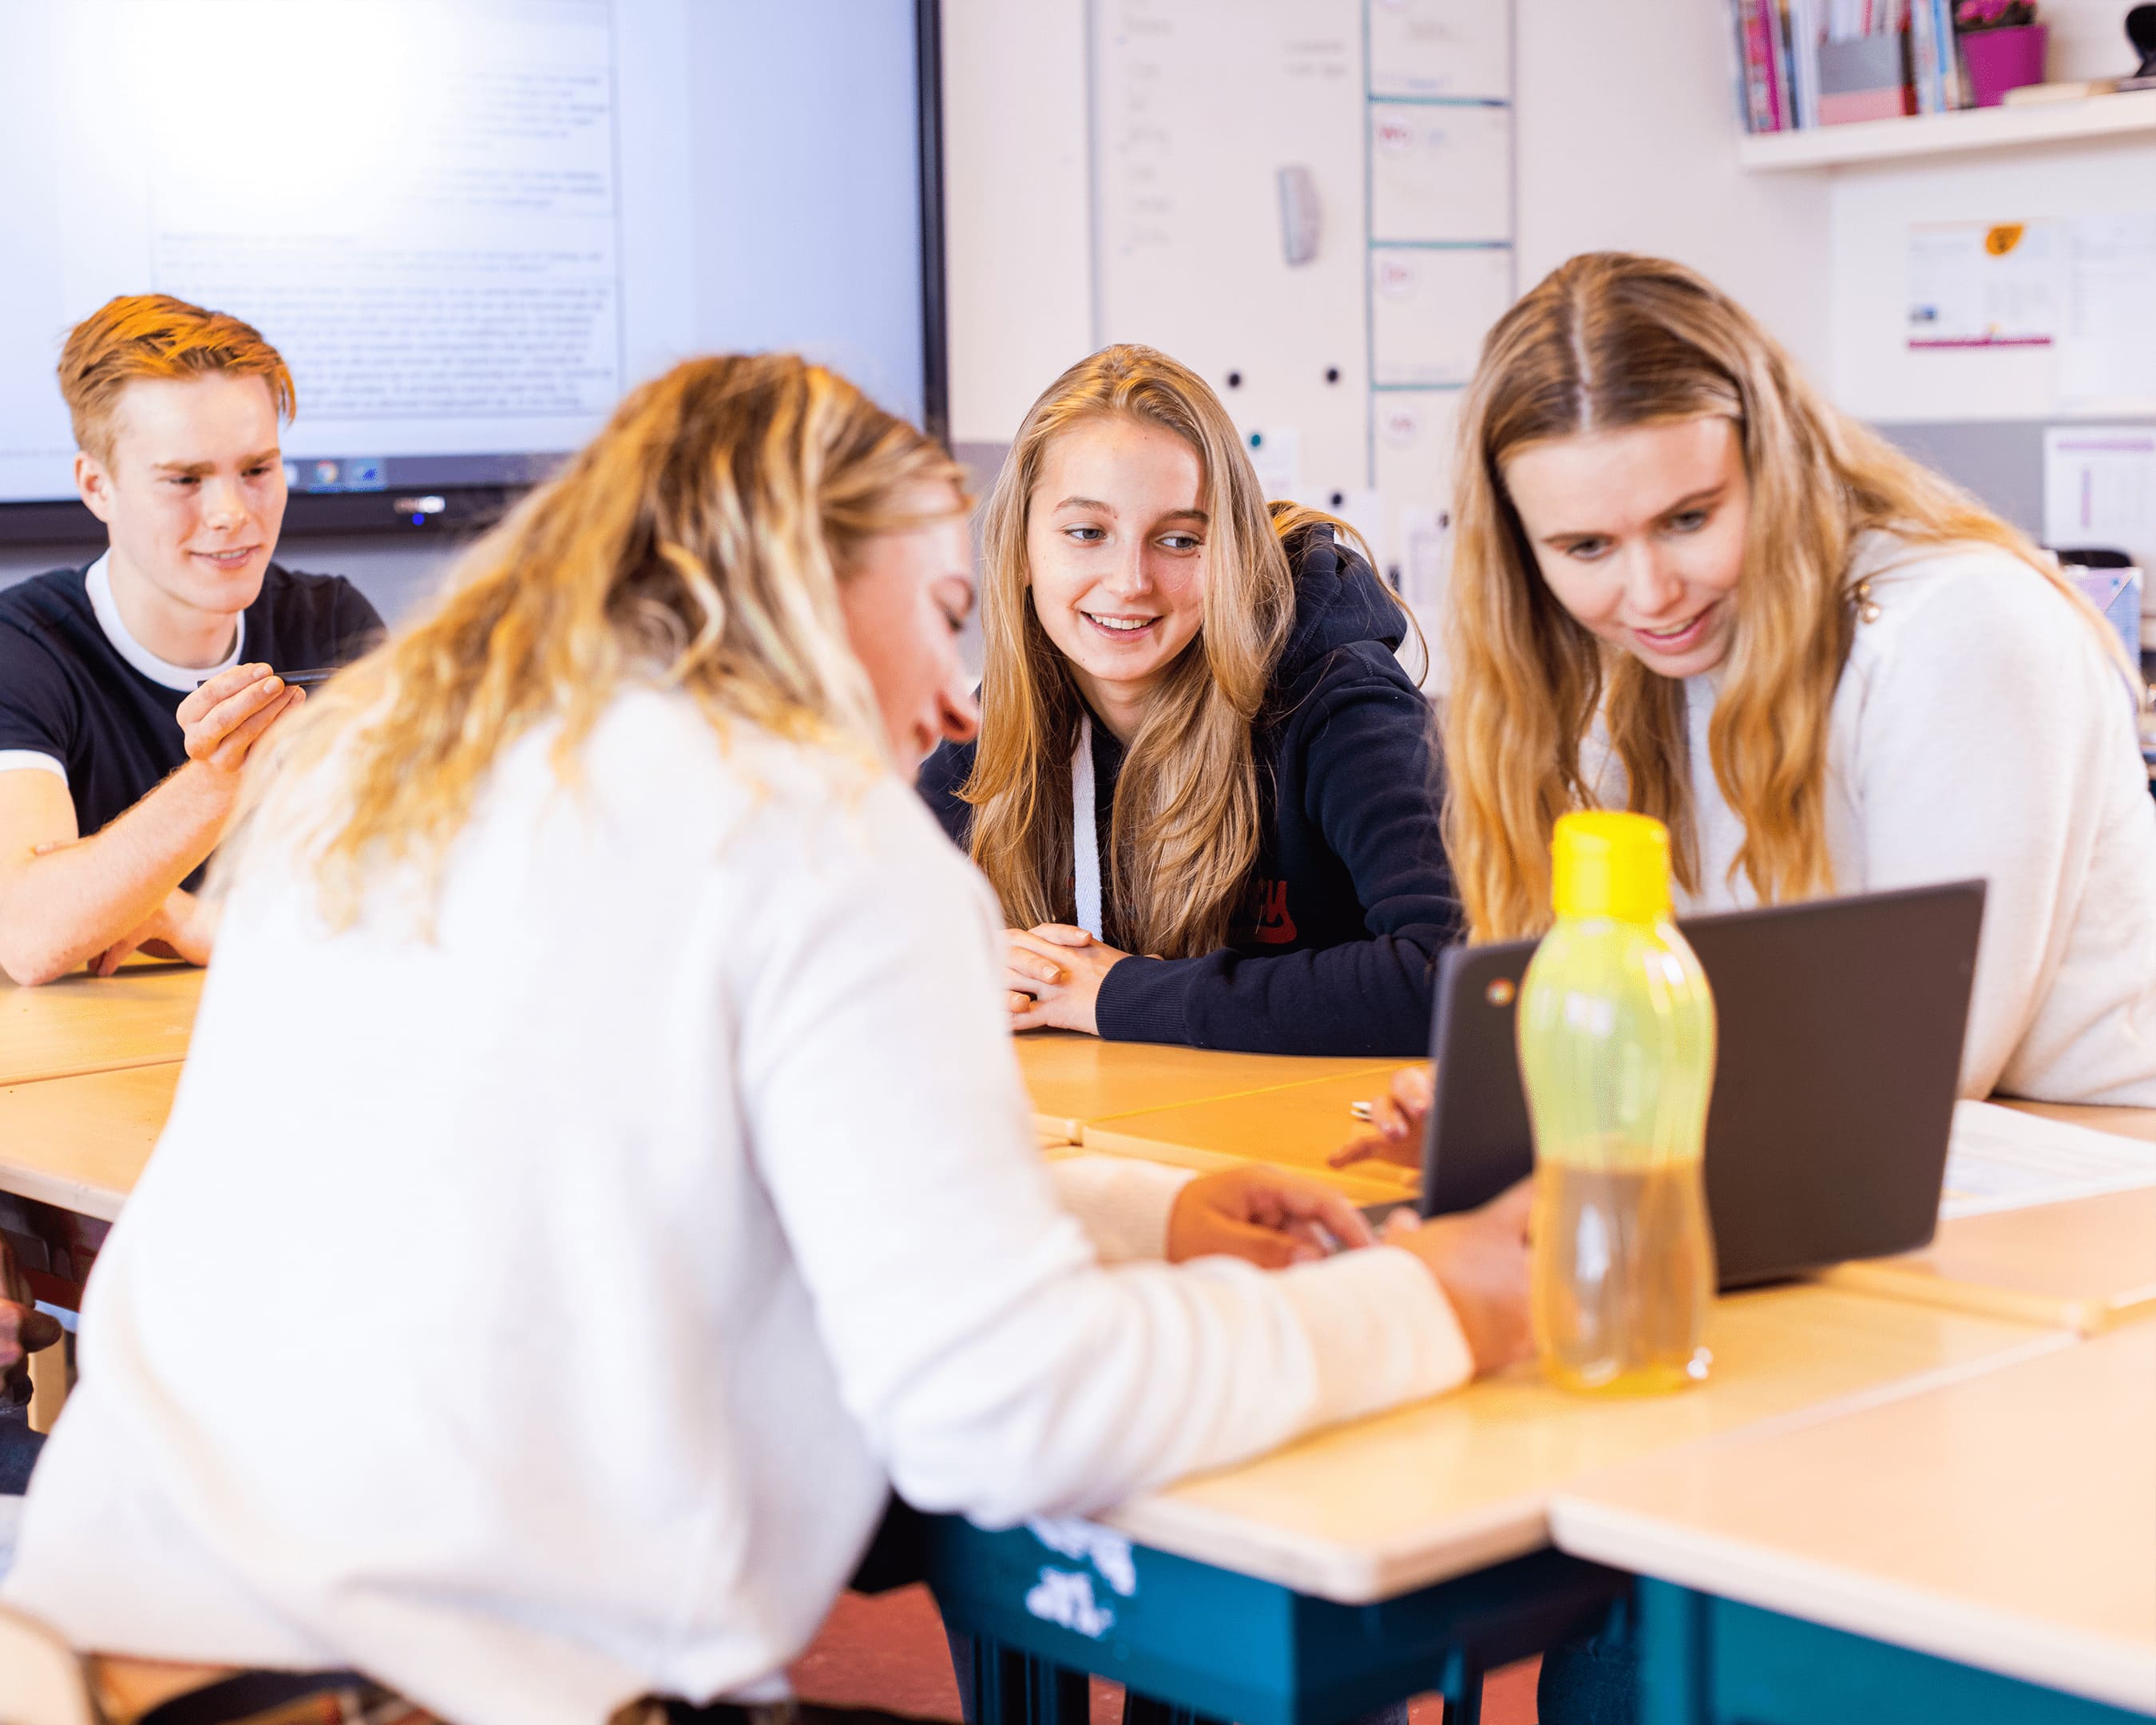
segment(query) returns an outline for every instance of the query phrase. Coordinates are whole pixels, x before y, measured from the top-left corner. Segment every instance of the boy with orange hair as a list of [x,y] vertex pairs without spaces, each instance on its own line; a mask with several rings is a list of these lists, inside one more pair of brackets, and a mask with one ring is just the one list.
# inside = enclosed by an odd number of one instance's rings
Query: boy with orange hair
[[51,571],[0,593],[0,968],[21,984],[44,982],[89,963],[105,975],[137,947],[205,963],[214,927],[192,891],[232,814],[249,752],[305,695],[276,672],[340,664],[371,644],[382,623],[367,599],[345,578],[291,573],[271,561],[287,497],[279,431],[295,406],[290,374],[277,352],[249,324],[162,295],[115,298],[69,334],[58,371],[78,444],[74,476],[82,501],[109,528],[109,549],[85,567]]

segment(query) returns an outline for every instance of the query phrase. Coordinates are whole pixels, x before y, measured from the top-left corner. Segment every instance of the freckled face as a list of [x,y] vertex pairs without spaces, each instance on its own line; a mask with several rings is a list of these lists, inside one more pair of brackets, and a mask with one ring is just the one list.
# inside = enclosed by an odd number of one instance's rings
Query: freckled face
[[1198,453],[1180,438],[1158,426],[1127,418],[1103,417],[1082,421],[1058,434],[1044,454],[1038,485],[1028,502],[1027,552],[1034,608],[1050,641],[1073,665],[1082,686],[1105,684],[1122,703],[1143,699],[1198,634],[1203,622],[1208,520],[1204,504],[1204,476]]
[[1502,476],[1546,583],[1566,611],[1594,634],[1630,653],[1658,675],[1681,679],[1714,670],[1727,656],[1734,619],[1733,595],[1743,571],[1750,494],[1737,426],[1725,417],[1707,417],[1546,440],[1519,449],[1503,464]]

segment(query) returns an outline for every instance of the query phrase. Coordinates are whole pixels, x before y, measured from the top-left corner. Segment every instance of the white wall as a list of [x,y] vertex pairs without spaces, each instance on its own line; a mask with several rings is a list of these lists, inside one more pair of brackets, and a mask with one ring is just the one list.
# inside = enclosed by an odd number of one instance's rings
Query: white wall
[[1819,378],[1830,376],[1832,357],[1828,264],[1830,198],[1824,177],[1749,175],[1736,164],[1737,129],[1723,0],[1662,0],[1621,7],[1580,0],[1517,0],[1519,280],[1523,290],[1576,252],[1610,248],[1667,256],[1700,270],[1754,314]]
[[1093,347],[1086,18],[1081,0],[942,0],[951,432],[954,443],[1007,444],[1031,402],[1055,375]]
[[[1737,167],[1728,54],[1721,34],[1721,0],[1613,6],[1582,0],[1517,0],[1517,234],[1522,286],[1578,250],[1609,247],[1661,252],[1700,267],[1751,307],[1822,377],[1830,367],[1829,191],[1825,177],[1748,176]],[[1085,8],[1082,0],[945,0],[943,12],[950,270],[952,434],[960,442],[1005,442],[1038,390],[1094,341]]]

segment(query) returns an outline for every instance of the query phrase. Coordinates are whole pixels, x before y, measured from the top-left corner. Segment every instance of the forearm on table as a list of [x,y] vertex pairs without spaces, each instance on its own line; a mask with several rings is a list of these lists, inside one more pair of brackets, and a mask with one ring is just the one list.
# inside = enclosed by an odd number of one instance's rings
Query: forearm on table
[[1181,1189],[1194,1175],[1194,1170],[1104,1155],[1074,1157],[1050,1164],[1049,1173],[1060,1204],[1081,1224],[1103,1263],[1160,1259],[1165,1255],[1170,1215]]
[[1472,1358],[1450,1307],[1429,1273],[1408,1254],[1379,1248],[1276,1273],[1220,1257],[1189,1266],[1134,1265],[1078,1271],[1060,1283],[1044,1286],[863,1407],[904,1495],[921,1507],[965,1512],[990,1525],[1006,1525],[1030,1515],[1088,1513],[1194,1471],[1235,1463],[1318,1427],[1448,1389],[1472,1375]]
[[1260,956],[1230,948],[1193,959],[1125,961],[1111,970],[1096,1008],[1101,1033],[1110,1040],[1174,1042],[1196,1046],[1289,1055],[1412,1056],[1427,1046],[1435,965],[1447,931],[1435,922],[1326,949]]
[[235,803],[233,778],[191,762],[181,768],[114,822],[90,837],[22,859],[0,875],[0,966],[18,983],[39,983],[67,973],[141,926],[217,845]]

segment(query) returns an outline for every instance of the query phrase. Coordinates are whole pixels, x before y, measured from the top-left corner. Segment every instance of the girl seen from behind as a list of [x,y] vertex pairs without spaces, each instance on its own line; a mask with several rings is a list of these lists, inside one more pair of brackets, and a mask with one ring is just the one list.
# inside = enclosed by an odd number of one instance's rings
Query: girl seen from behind
[[1009,927],[1008,999],[1014,1026],[1055,1025],[1122,1039],[1285,1053],[1414,1055],[1427,1046],[1433,958],[1460,926],[1435,817],[1424,701],[1394,655],[1408,632],[1405,614],[1332,517],[1264,501],[1241,439],[1204,381],[1153,349],[1122,345],[1091,356],[1057,378],[1027,414],[985,512],[982,736],[939,752],[921,777],[932,806],[996,886]]
[[[916,1506],[1002,1521],[1090,1512],[1178,1474],[1245,1456],[1313,1425],[1443,1389],[1525,1346],[1524,1196],[1273,1275],[1220,1252],[1278,1263],[1317,1257],[1299,1231],[1369,1239],[1345,1202],[1259,1170],[1206,1177],[1101,1158],[1043,1163],[996,992],[1004,938],[986,888],[927,816],[909,780],[925,752],[973,723],[954,643],[973,587],[957,468],[932,442],[820,367],[762,355],[690,362],[628,396],[597,439],[474,550],[438,604],[310,701],[236,844],[218,953],[171,1121],[90,1287],[80,1384],[33,1476],[6,1599],[104,1656],[100,1681],[143,1706],[242,1666],[273,1668],[352,1712],[414,1705],[475,1725],[655,1720],[642,1697],[773,1702],[897,1487]],[[190,1696],[190,1718],[244,1718],[226,1691]],[[305,1117],[305,1151],[247,1122]],[[229,1313],[251,1311],[247,1349],[229,1345]],[[251,1244],[205,1256],[204,1230]]]

